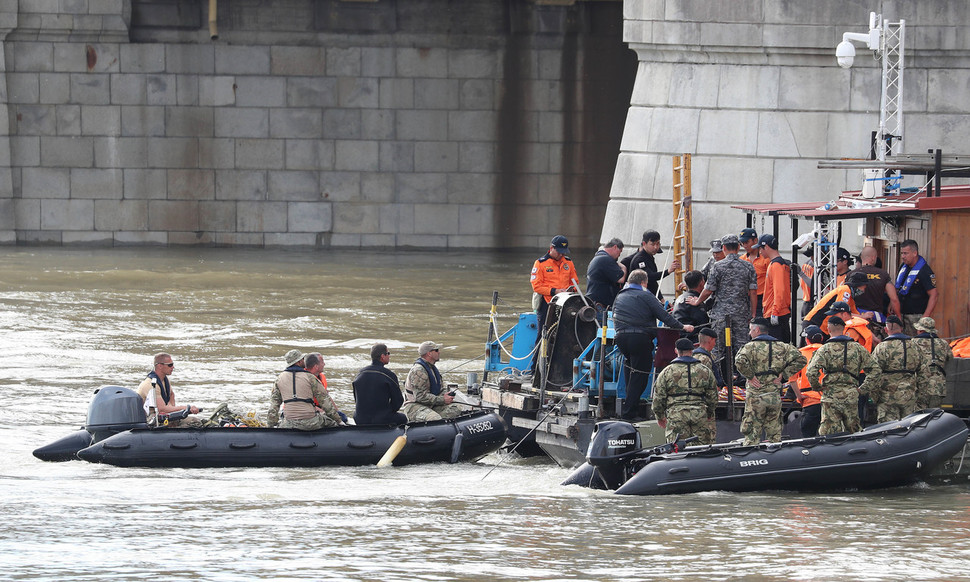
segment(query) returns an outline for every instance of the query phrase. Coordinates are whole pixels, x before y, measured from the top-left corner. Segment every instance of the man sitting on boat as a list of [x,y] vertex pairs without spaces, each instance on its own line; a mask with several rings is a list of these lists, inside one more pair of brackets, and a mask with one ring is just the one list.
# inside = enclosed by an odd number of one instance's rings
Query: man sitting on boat
[[443,390],[442,377],[435,365],[440,359],[440,345],[431,341],[421,343],[418,350],[419,356],[409,372],[405,384],[405,404],[403,410],[409,421],[432,421],[457,417],[461,412],[460,404],[454,403],[454,395]]
[[[267,423],[269,427],[292,428],[303,430],[312,430],[343,425],[338,412],[326,389],[317,377],[305,369],[305,355],[296,349],[287,352],[284,357],[287,367],[278,377],[272,391]],[[283,420],[280,421],[280,404],[283,404]]]
[[170,383],[169,377],[174,370],[173,358],[168,353],[159,353],[154,356],[153,370],[139,386],[137,392],[149,409],[155,408],[155,415],[153,419],[150,411],[148,421],[161,427],[172,428],[178,427],[185,428],[202,428],[202,421],[193,415],[199,413],[200,409],[193,405],[178,406],[176,402],[175,393]]
[[397,425],[407,423],[408,417],[399,411],[404,401],[397,375],[386,367],[391,354],[386,344],[377,343],[371,349],[372,364],[361,369],[352,384],[356,407],[354,418],[357,425]]
[[694,344],[686,337],[677,340],[675,346],[678,356],[659,373],[654,390],[652,407],[661,428],[665,428],[665,435],[667,442],[673,442],[679,438],[698,436],[700,444],[714,444],[716,440],[716,425],[713,421],[718,400],[718,392],[713,371],[709,367],[693,357]]

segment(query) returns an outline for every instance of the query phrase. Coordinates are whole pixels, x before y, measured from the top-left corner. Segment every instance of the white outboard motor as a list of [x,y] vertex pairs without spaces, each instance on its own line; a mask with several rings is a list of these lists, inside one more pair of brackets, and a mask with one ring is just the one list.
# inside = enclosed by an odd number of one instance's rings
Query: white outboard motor
[[587,462],[596,469],[608,489],[615,489],[624,483],[628,477],[626,473],[631,456],[641,449],[641,441],[639,433],[631,423],[620,421],[604,421],[596,424],[590,439],[590,443],[587,453]]

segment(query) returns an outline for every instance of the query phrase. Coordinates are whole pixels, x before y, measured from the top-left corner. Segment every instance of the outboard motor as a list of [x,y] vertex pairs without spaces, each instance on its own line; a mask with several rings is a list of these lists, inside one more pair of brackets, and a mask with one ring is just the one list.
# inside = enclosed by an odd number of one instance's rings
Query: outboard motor
[[134,428],[147,428],[146,416],[140,396],[132,390],[116,386],[103,386],[95,391],[95,395],[90,402],[85,427],[54,442],[34,450],[33,455],[41,460],[55,462],[75,460],[79,451],[115,434]]
[[592,433],[588,450],[586,457],[589,464],[595,467],[608,489],[616,489],[626,481],[630,457],[641,449],[641,441],[639,433],[631,423],[620,421],[604,421],[596,424]]
[[85,429],[93,436],[93,442],[97,442],[115,434],[131,429],[140,428],[148,428],[146,415],[141,397],[135,392],[127,388],[116,386],[103,386],[96,391],[94,397],[89,405]]

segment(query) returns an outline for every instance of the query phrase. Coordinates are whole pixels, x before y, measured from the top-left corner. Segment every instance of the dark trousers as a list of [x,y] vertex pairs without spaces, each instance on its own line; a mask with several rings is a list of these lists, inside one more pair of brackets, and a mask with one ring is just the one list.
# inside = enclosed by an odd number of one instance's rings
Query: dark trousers
[[791,331],[790,326],[791,314],[780,316],[778,316],[778,325],[770,327],[769,334],[776,338],[790,344],[791,336]]
[[808,438],[818,436],[818,430],[820,426],[821,418],[821,403],[803,407],[800,422],[801,437]]
[[640,399],[647,386],[653,363],[654,340],[652,334],[642,333],[623,333],[616,336],[616,345],[627,360],[624,369],[624,375],[626,382],[626,396],[623,402],[621,416],[627,419],[631,419],[637,416]]
[[547,304],[543,297],[539,302],[540,304],[536,312],[537,316],[538,333],[537,334],[535,347],[531,364],[531,370],[533,378],[533,385],[538,385],[538,377],[536,373],[540,349],[537,347],[541,344],[542,338],[542,334],[548,309],[548,302]]

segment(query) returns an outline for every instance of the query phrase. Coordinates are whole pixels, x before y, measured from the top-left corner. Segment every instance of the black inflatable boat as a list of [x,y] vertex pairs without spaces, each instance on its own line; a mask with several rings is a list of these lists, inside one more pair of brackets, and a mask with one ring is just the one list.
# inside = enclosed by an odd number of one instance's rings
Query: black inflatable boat
[[353,466],[376,464],[401,435],[407,442],[394,459],[394,466],[420,463],[473,461],[499,449],[506,441],[506,427],[498,415],[488,412],[471,413],[455,419],[395,426],[349,426],[311,431],[243,427],[188,429],[171,428],[153,429],[148,427],[140,397],[129,389],[108,385],[98,390],[90,405],[85,428],[32,452],[37,458],[47,461],[83,460],[120,466],[159,467],[278,467]]
[[713,490],[736,491],[778,490],[813,491],[880,488],[908,484],[925,478],[937,467],[959,452],[967,442],[968,428],[964,420],[937,408],[912,414],[899,421],[874,425],[859,432],[746,446],[731,443],[708,446],[687,446],[677,443],[644,449],[640,447],[639,434],[633,426],[624,422],[601,422],[595,427],[585,464],[575,471],[563,484],[574,484],[594,488],[616,490],[617,494],[648,495],[687,493]]

